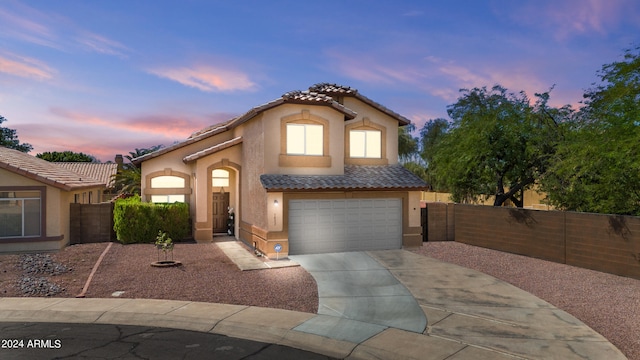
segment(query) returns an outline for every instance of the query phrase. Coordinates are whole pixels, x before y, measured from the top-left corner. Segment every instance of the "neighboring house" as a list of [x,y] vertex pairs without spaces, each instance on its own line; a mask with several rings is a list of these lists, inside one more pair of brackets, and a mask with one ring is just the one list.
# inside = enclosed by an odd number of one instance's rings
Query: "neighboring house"
[[[12,149],[0,147],[0,252],[52,251],[60,249],[69,243],[70,215],[70,203],[98,203],[102,193],[106,190],[109,179],[107,173],[114,174],[118,164],[94,164],[86,163],[77,167],[75,171],[66,168],[74,165],[49,162]],[[99,179],[93,178],[91,174],[104,178]]]
[[246,113],[229,121],[193,133],[187,140],[132,160],[141,166],[143,200],[155,202],[189,202],[193,224],[193,236],[198,241],[212,241],[214,234],[227,232],[228,208],[233,212],[235,221],[232,230],[234,236],[270,257],[298,254],[401,248],[401,246],[421,246],[420,194],[428,185],[398,163],[398,127],[409,124],[409,120],[362,95],[356,89],[332,84],[316,84],[307,91],[289,92],[270,102],[253,108]]

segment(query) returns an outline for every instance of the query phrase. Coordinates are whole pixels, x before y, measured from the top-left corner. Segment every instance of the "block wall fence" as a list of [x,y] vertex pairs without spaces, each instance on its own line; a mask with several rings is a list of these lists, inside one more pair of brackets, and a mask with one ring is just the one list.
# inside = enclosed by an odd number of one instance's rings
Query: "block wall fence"
[[514,208],[459,204],[427,203],[428,226],[428,241],[440,241],[453,240],[463,243],[542,259],[584,268],[640,279],[640,217],[555,211],[546,211]]

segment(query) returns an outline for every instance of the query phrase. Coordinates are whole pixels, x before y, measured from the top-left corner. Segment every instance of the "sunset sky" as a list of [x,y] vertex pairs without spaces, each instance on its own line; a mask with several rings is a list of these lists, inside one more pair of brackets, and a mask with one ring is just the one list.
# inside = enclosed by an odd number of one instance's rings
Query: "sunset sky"
[[531,97],[556,85],[551,94],[552,105],[578,104],[585,90],[598,80],[597,72],[603,65],[621,59],[624,49],[640,45],[640,0],[559,0],[375,1],[371,0],[277,1],[163,1],[84,1],[25,1],[1,0],[0,9],[0,114],[9,120],[1,125],[17,130],[20,141],[34,145],[33,153],[70,150],[90,154],[105,162],[117,155],[159,144],[169,145],[206,126],[231,118],[292,90],[303,90],[316,83],[329,82],[354,87],[364,95],[409,118],[419,128],[430,119],[446,116],[446,107],[456,101],[460,89],[500,84],[515,92],[524,90]]

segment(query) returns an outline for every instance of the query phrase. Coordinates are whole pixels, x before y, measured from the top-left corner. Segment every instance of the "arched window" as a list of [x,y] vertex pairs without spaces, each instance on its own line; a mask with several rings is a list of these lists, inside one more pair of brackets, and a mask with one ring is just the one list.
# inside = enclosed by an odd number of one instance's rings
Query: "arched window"
[[147,187],[145,189],[145,195],[148,195],[151,202],[158,203],[164,203],[185,202],[188,200],[187,195],[190,194],[189,181],[189,176],[169,169],[164,169],[166,170],[149,174],[146,178]]

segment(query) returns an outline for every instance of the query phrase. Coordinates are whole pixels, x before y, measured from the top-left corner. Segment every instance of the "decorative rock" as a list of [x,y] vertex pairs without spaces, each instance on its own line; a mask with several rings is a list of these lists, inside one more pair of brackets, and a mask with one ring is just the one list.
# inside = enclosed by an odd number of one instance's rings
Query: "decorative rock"
[[66,289],[50,281],[45,277],[39,277],[33,276],[39,274],[56,276],[73,270],[61,264],[54,262],[49,254],[37,254],[21,254],[18,266],[22,269],[23,275],[18,282],[18,287],[25,296],[54,296],[66,290]]

